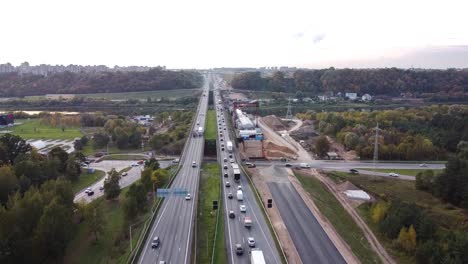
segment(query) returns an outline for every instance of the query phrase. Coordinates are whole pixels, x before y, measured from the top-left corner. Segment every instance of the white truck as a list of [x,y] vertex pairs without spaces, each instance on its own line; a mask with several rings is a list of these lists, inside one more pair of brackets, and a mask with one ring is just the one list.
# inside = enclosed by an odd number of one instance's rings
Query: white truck
[[251,264],[266,264],[263,254],[262,250],[258,249],[259,248],[255,248],[251,250]]
[[233,146],[232,141],[227,141],[226,145],[227,149],[230,153],[233,151]]
[[237,193],[237,200],[239,201],[243,201],[243,194],[242,190],[238,190]]
[[203,127],[201,126],[199,126],[197,130],[198,136],[202,136],[203,134]]

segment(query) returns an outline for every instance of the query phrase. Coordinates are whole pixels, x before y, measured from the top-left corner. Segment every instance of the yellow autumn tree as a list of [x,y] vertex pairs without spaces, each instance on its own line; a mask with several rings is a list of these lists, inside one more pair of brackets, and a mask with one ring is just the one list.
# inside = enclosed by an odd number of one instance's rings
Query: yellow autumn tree
[[416,246],[416,232],[412,224],[409,228],[403,227],[401,229],[398,238],[398,242],[401,247],[408,252],[411,252],[415,250]]
[[373,222],[377,224],[381,222],[384,218],[387,212],[388,208],[387,204],[384,202],[378,202],[374,204],[371,209],[371,217]]

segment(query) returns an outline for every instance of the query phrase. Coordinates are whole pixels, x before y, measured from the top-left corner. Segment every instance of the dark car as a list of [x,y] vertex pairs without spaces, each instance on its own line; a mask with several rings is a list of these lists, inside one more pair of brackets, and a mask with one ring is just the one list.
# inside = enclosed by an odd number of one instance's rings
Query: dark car
[[159,237],[154,237],[153,242],[152,240],[151,246],[152,248],[156,248],[160,245],[160,241]]
[[228,173],[224,173],[224,177],[228,177]]
[[229,193],[228,196],[229,199],[232,199],[233,198],[233,194],[231,193]]
[[353,174],[359,174],[359,171],[355,169],[350,169],[350,173]]
[[234,211],[230,210],[232,211],[229,211],[229,218],[235,218],[235,215]]
[[287,164],[286,162],[285,167],[292,167],[292,164],[288,163]]
[[91,190],[87,192],[88,196],[90,196],[94,195],[94,191],[92,190]]
[[236,254],[238,255],[242,255],[243,253],[243,249],[241,244],[236,244],[235,246]]

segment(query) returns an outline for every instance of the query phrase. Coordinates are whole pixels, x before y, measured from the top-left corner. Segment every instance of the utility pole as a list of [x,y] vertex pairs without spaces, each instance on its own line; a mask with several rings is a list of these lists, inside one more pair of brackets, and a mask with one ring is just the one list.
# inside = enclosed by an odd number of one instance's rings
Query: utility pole
[[291,99],[289,96],[288,100],[288,104],[287,109],[286,119],[292,119],[291,104]]
[[373,157],[374,169],[376,168],[376,164],[378,160],[378,145],[379,129],[379,123],[377,123],[377,126],[373,129],[375,129],[375,133],[374,148],[374,153]]

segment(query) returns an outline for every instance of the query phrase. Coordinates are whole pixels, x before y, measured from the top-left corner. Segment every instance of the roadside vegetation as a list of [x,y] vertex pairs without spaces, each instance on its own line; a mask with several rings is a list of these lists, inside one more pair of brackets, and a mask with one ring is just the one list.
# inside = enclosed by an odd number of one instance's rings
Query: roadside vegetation
[[[197,236],[196,240],[197,252],[197,259],[196,263],[210,263],[213,257],[213,263],[226,263],[227,259],[225,247],[224,230],[223,204],[220,187],[220,166],[216,163],[209,163],[207,164],[203,164],[200,181],[197,223]],[[213,210],[213,201],[218,200],[218,210]]]
[[410,181],[370,176],[356,175],[340,172],[327,173],[336,182],[342,182],[348,180],[355,185],[371,194],[376,198],[376,202],[363,204],[358,208],[360,213],[391,254],[401,263],[466,263],[468,259],[468,236],[466,232],[468,228],[468,205],[463,197],[467,197],[467,184],[465,180],[468,176],[468,144],[463,141],[458,144],[457,154],[451,157],[442,173],[436,174],[429,170],[417,174],[415,181]]
[[[416,176],[417,174],[428,170],[422,169],[381,169],[375,168],[377,169],[371,168],[358,168],[358,170],[363,170],[379,172],[390,173],[392,172],[395,173],[402,175],[412,176]],[[430,170],[437,174],[438,173],[442,172],[442,170]]]
[[82,171],[78,180],[74,182],[72,182],[72,190],[75,194],[80,191],[84,189],[86,187],[91,185],[96,182],[100,180],[105,176],[105,172],[100,170],[94,170],[94,172],[90,173],[88,173],[86,168],[85,167]]
[[310,176],[306,176],[296,172],[295,175],[301,183],[304,188],[310,195],[312,199],[322,213],[331,223],[340,235],[351,248],[353,252],[362,263],[381,263],[380,259],[372,249],[364,234],[351,217],[345,210],[339,202],[320,181]]

